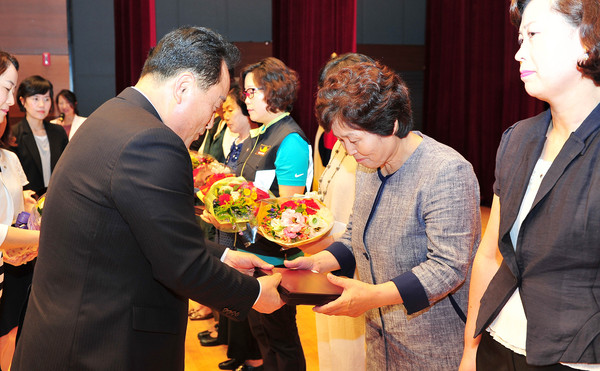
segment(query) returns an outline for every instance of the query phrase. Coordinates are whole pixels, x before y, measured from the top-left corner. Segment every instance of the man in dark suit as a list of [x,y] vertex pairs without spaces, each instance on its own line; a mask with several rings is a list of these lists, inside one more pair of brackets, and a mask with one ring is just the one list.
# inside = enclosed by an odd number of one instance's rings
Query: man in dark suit
[[243,319],[251,308],[269,313],[284,305],[276,291],[281,276],[258,280],[235,270],[218,260],[250,274],[256,266],[270,266],[249,254],[228,250],[205,241],[195,220],[191,161],[187,149],[212,121],[215,110],[225,100],[229,87],[229,69],[239,60],[239,51],[219,35],[204,28],[187,27],[167,34],[150,53],[138,83],[103,105],[90,116],[65,151],[53,174],[44,209],[39,254],[27,311],[12,366],[12,370],[183,370],[188,297],[207,305],[232,318]]

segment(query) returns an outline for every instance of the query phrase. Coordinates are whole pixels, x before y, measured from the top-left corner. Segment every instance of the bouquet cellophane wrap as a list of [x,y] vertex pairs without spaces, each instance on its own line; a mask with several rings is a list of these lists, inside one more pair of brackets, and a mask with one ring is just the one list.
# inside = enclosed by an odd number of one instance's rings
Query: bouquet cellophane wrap
[[231,168],[219,162],[212,156],[208,154],[204,154],[189,150],[190,156],[192,161],[194,185],[197,188],[201,188],[206,182],[209,177],[214,174],[228,174],[232,173]]
[[[273,196],[260,190],[251,183],[242,177],[227,177],[213,183],[208,192],[204,197],[204,203],[207,211],[217,219],[220,223],[227,224],[231,224],[231,228],[219,227],[221,231],[234,233],[245,230],[249,222],[253,221],[261,198]],[[232,197],[233,203],[228,205],[220,211],[215,208],[215,199],[218,203],[220,195],[227,191],[231,195],[236,192],[240,194]],[[241,191],[234,191],[231,186],[234,185],[244,185],[246,186]],[[250,194],[243,194],[247,191]]]
[[[326,235],[335,223],[332,212],[318,199],[305,195],[307,196],[284,197],[265,199],[260,201],[255,223],[258,227],[258,232],[265,238],[280,245],[284,249],[296,247],[317,241]],[[299,233],[291,232],[298,235],[295,237],[291,237],[283,231],[291,225],[285,222],[280,208],[276,218],[270,217],[274,215],[274,211],[289,201],[302,202],[308,200],[316,204],[319,208],[314,214],[300,213],[304,216],[311,219],[305,222],[307,229],[302,228],[303,222],[297,223],[296,229],[300,228]],[[273,219],[278,219],[274,224]]]
[[213,184],[223,179],[230,179],[236,176],[233,174],[221,173],[223,174],[213,174],[209,176],[206,180],[205,184],[201,186],[196,194],[199,199],[204,203],[204,198],[209,194]]
[[30,216],[27,223],[27,228],[31,230],[40,230],[41,223],[43,210],[45,199],[45,194],[38,198],[36,203],[30,212]]

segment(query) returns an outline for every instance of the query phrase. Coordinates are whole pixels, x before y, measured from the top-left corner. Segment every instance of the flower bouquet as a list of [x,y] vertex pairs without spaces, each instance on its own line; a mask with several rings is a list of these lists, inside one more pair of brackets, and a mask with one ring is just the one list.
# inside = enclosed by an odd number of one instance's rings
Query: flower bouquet
[[247,181],[242,177],[224,177],[211,185],[203,200],[207,211],[211,214],[222,224],[231,224],[233,228],[222,231],[229,232],[235,232],[244,230],[247,223],[253,219],[258,209],[258,202],[263,199],[269,198],[270,195],[256,187],[252,182]]
[[204,198],[209,192],[213,184],[217,182],[226,178],[231,178],[236,177],[232,174],[219,173],[217,174],[213,174],[208,177],[207,178],[203,185],[201,186],[196,194],[199,199],[204,202]]
[[293,197],[266,199],[261,201],[257,215],[256,221],[259,233],[267,239],[276,243],[285,248],[290,248],[299,246],[315,241],[319,239],[329,232],[334,223],[333,214],[323,203],[316,199],[304,196],[305,197]]
[[28,229],[33,230],[40,230],[40,228],[45,200],[45,194],[38,198],[36,203],[30,212],[30,216],[27,223]]
[[[36,257],[38,253],[37,244],[34,246],[28,246],[12,249],[8,251],[4,251],[3,258],[4,262],[14,266],[18,266],[27,263]],[[38,200],[30,212],[27,221],[27,227],[20,226],[17,228],[23,228],[33,230],[40,230],[41,218],[45,200],[45,195],[42,195]]]
[[196,188],[202,187],[210,176],[214,174],[226,174],[231,173],[231,168],[219,162],[213,157],[207,154],[201,154],[195,151],[189,151],[192,160],[194,184]]

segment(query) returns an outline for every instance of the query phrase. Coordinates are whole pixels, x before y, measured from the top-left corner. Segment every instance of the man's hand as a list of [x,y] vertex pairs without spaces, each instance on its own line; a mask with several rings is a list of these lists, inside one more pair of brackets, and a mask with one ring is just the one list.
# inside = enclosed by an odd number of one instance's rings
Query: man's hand
[[263,276],[258,278],[261,288],[260,296],[252,308],[261,313],[271,313],[280,308],[285,304],[282,300],[277,290],[277,289],[282,277],[280,273],[274,273],[276,274]]
[[225,256],[224,263],[241,272],[247,275],[253,276],[254,272],[254,268],[260,268],[269,270],[273,269],[273,265],[266,262],[256,256],[252,254],[233,250],[229,250]]

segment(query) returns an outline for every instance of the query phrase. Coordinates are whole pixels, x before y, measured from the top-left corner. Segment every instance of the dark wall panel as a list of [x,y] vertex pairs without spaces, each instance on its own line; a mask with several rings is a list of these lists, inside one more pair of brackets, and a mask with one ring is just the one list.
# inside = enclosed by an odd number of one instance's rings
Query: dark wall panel
[[115,96],[115,58],[113,0],[78,1],[68,0],[71,7],[72,33],[72,55],[74,91],[78,97],[80,114],[86,116],[107,100]]
[[425,45],[425,35],[426,1],[402,0],[357,0],[357,44],[388,44],[421,45]]
[[[422,82],[419,78],[423,75],[425,30],[425,2],[408,0],[357,0],[357,30],[358,51],[375,57],[400,72],[413,71],[410,78],[406,78],[414,94],[415,112],[420,110]],[[156,0],[156,18],[157,40],[176,27],[183,25],[198,25],[213,28],[238,46],[242,52],[241,67],[265,57],[272,55],[271,34],[271,0]],[[71,4],[73,29],[72,36],[73,49],[72,60],[74,89],[78,96],[82,113],[87,115],[101,103],[118,93],[114,88],[114,35],[113,0],[82,1],[68,0]],[[419,115],[415,114],[416,122]]]
[[229,41],[252,42],[260,42],[271,41],[271,0],[221,0],[217,1],[211,0],[156,0],[156,10],[157,40],[174,28],[185,25],[204,26],[215,30],[225,36]]

